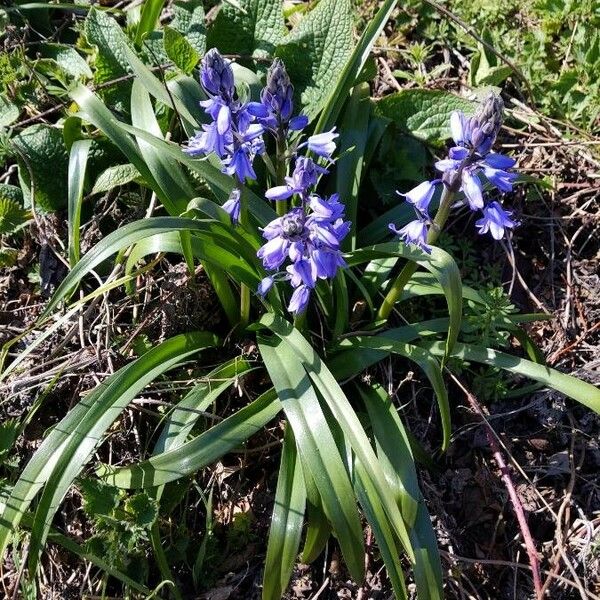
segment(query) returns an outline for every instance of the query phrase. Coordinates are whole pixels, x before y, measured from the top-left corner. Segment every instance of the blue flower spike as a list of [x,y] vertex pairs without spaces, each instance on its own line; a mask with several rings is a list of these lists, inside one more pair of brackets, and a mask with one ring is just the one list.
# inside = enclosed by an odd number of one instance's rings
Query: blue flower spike
[[515,159],[502,154],[491,152],[502,124],[504,106],[502,98],[491,92],[475,114],[469,117],[460,111],[452,112],[450,119],[450,130],[455,146],[451,147],[446,158],[435,162],[435,169],[441,173],[440,178],[424,182],[402,195],[414,208],[418,218],[398,230],[392,223],[389,228],[406,243],[411,244],[430,252],[430,247],[426,244],[427,236],[427,226],[431,221],[429,214],[429,206],[437,185],[441,183],[451,192],[463,192],[469,208],[473,211],[481,211],[484,216],[475,223],[480,234],[490,233],[494,239],[499,240],[505,235],[507,229],[512,229],[519,224],[511,218],[512,212],[504,210],[498,199],[487,203],[484,192],[484,185],[486,181],[500,193],[511,192],[518,174],[508,170],[515,166]]

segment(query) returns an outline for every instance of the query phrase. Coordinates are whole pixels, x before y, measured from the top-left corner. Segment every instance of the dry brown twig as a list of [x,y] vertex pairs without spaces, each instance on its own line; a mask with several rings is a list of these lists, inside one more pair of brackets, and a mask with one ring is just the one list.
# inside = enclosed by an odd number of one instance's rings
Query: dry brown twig
[[537,600],[542,600],[543,594],[538,554],[527,523],[522,503],[519,499],[510,474],[510,471],[503,457],[495,436],[495,433],[488,422],[479,403],[473,394],[467,390],[457,377],[450,373],[451,377],[458,386],[464,393],[470,405],[482,420],[486,430],[486,435],[495,460],[501,472],[501,477],[506,487],[518,521],[525,544],[531,567],[535,592]]

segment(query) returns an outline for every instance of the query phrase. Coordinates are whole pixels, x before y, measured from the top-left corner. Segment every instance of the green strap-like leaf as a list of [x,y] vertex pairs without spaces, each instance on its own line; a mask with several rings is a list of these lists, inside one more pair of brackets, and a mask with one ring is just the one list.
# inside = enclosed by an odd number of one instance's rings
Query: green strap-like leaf
[[319,393],[327,404],[333,416],[338,422],[354,451],[367,470],[395,532],[398,536],[411,560],[414,559],[406,527],[385,476],[363,428],[357,416],[336,379],[301,333],[288,322],[269,312],[261,319],[260,324],[274,331],[288,347],[288,356],[300,361]]
[[[541,364],[536,363],[526,359],[512,356],[503,352],[479,346],[467,344],[456,344],[451,356],[464,360],[483,363],[521,375],[539,382],[560,392],[581,403],[600,415],[600,389],[591,384]],[[420,346],[439,356],[442,348],[440,343],[420,342]]]
[[281,405],[274,390],[269,390],[247,406],[222,421],[197,437],[176,448],[152,457],[146,461],[123,468],[112,468],[104,465],[98,469],[98,475],[112,485],[123,488],[145,488],[158,486],[187,476],[212,463],[232,449],[237,447],[260,430],[280,412]]
[[156,26],[165,2],[165,0],[144,0],[143,6],[139,23],[136,31],[135,42],[137,47],[141,47],[142,42],[145,36],[154,30]]
[[[108,235],[88,252],[77,264],[62,282],[49,302],[41,317],[44,318],[51,314],[61,300],[67,295],[69,291],[78,285],[85,275],[113,254],[147,237],[171,232],[186,231],[210,233],[210,238],[218,233],[211,226],[219,227],[222,235],[226,236],[227,232],[222,225],[215,221],[172,217],[153,217],[127,224]],[[235,244],[233,237],[230,244]],[[212,250],[216,252],[216,247]]]
[[277,485],[265,561],[262,600],[280,600],[289,583],[298,552],[302,531],[306,501],[306,490],[300,461],[297,451],[292,428],[288,426],[285,432]]
[[451,427],[450,410],[447,391],[443,378],[440,364],[430,352],[424,351],[420,347],[381,336],[362,336],[352,338],[348,341],[350,345],[359,348],[368,348],[398,354],[405,357],[419,365],[428,378],[435,392],[440,412],[443,434],[442,450],[447,450],[450,441]]
[[159,375],[207,345],[215,345],[218,341],[213,335],[202,332],[195,332],[170,339],[145,354],[141,358],[114,374],[76,405],[46,437],[25,468],[13,489],[0,516],[0,559],[3,554],[14,530],[33,499],[47,482],[46,489],[37,511],[30,549],[31,561],[35,565],[55,509],[75,477],[109,426],[136,394]]
[[[418,485],[417,475],[409,436],[388,396],[380,386],[370,387],[360,386],[359,390],[367,407],[377,446],[378,456],[390,484],[398,495],[401,506],[407,508],[402,512],[411,516],[409,523],[409,533],[415,556],[414,575],[417,586],[418,598],[443,599],[442,570],[436,537]],[[389,572],[390,559],[383,555]]]
[[336,85],[330,88],[329,96],[319,118],[315,131],[317,133],[328,130],[335,124],[349,93],[365,64],[373,46],[381,33],[395,5],[398,0],[385,0],[376,14],[365,29],[357,45],[344,66]]
[[432,248],[431,255],[416,248],[411,248],[400,242],[390,242],[356,250],[348,256],[347,261],[349,265],[354,265],[391,256],[400,256],[416,262],[423,266],[435,276],[444,291],[448,307],[449,317],[448,337],[446,347],[449,355],[458,337],[460,329],[462,316],[462,286],[460,272],[456,263],[450,254],[437,247]]
[[294,434],[304,469],[309,472],[319,492],[325,513],[331,522],[350,572],[355,580],[362,581],[364,574],[364,549],[361,526],[352,488],[349,478],[313,386],[296,353],[284,340],[276,337],[269,338],[259,335],[258,339],[260,351],[283,408]]
[[68,247],[69,261],[71,268],[79,261],[80,252],[79,244],[80,232],[81,207],[83,198],[83,190],[86,168],[91,144],[91,140],[78,140],[72,143],[70,153],[68,171]]

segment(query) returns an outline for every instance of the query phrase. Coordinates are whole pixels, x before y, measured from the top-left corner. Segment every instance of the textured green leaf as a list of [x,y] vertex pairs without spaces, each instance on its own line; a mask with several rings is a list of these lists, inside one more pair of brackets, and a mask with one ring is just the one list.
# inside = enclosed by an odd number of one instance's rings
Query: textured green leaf
[[404,130],[418,138],[429,140],[434,139],[445,139],[450,137],[449,121],[451,113],[455,110],[461,110],[467,113],[472,113],[475,107],[473,103],[465,99],[445,91],[421,89],[408,89],[391,94],[376,102],[376,113],[395,122]]
[[205,18],[202,0],[187,0],[174,2],[172,6],[173,14],[173,19],[170,25],[173,29],[184,35],[186,39],[195,50],[202,56],[206,50],[206,31],[204,21]]
[[69,156],[60,129],[41,124],[36,124],[25,129],[12,139],[13,146],[17,152],[19,165],[19,175],[27,204],[31,204],[31,180],[29,168],[32,170],[35,195],[34,201],[37,208],[47,211],[59,210],[67,205],[67,194],[66,185]]
[[19,117],[20,111],[17,105],[12,102],[2,94],[0,94],[0,127],[6,127],[10,125],[16,121]]
[[135,180],[141,176],[133,164],[127,163],[128,164],[117,165],[110,167],[101,173],[96,180],[92,190],[92,194],[103,193],[111,190],[115,187],[127,184]]
[[321,0],[285,38],[276,51],[276,55],[282,58],[295,86],[297,98],[309,118],[314,119],[325,104],[332,89],[340,78],[345,65],[352,51],[352,12],[350,0]]
[[[380,7],[365,29],[359,41],[345,65],[335,87],[330,88],[329,96],[315,129],[315,133],[327,131],[335,124],[349,93],[350,89],[359,82],[367,82],[373,79],[377,71],[374,61],[367,62],[372,48],[384,27],[392,11],[396,4],[397,0],[385,0]],[[370,74],[370,64],[375,74]]]
[[78,487],[82,497],[84,510],[89,517],[94,518],[100,515],[111,516],[114,510],[119,504],[121,491],[117,488],[93,478],[85,478],[78,481]]
[[223,53],[248,55],[272,55],[275,48],[282,40],[285,30],[281,0],[240,0],[239,7],[224,3],[208,33],[208,46],[217,48]]
[[164,27],[164,45],[166,53],[176,66],[180,68],[185,74],[190,74],[200,59],[200,55],[183,34],[170,27]]
[[24,199],[22,190],[19,187],[4,183],[0,183],[0,198],[6,198],[14,201],[23,206]]
[[18,227],[26,222],[30,216],[30,213],[21,207],[20,203],[10,198],[0,196],[0,234],[5,234],[14,232]]
[[68,74],[75,78],[91,78],[93,74],[89,66],[83,57],[71,46],[60,44],[44,44],[42,47],[42,52],[44,56],[55,60],[58,65],[62,69]]
[[92,8],[89,12],[84,25],[84,30],[88,43],[97,47],[97,54],[95,60],[94,82],[102,83],[126,74],[130,71],[129,64],[123,49],[129,42],[128,38],[115,20],[103,11]]

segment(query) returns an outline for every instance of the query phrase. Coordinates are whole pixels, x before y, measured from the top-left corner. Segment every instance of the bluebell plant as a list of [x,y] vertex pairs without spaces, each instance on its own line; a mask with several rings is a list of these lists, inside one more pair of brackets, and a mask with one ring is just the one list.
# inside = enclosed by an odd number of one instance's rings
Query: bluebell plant
[[[277,272],[264,278],[258,288],[261,296],[267,293],[276,279],[288,279],[294,289],[288,309],[291,313],[300,314],[305,310],[318,279],[330,279],[336,276],[338,268],[346,266],[339,246],[350,229],[350,223],[344,220],[344,207],[336,193],[324,199],[314,191],[318,176],[327,172],[326,168],[318,165],[309,157],[297,156],[293,176],[286,178],[286,184],[269,189],[266,193],[267,198],[282,201],[293,196],[298,198],[298,204],[287,213],[268,224],[263,231],[263,237],[268,241],[257,252],[267,270]],[[290,263],[284,272],[277,271],[289,259]]]
[[[512,211],[506,211],[499,200],[485,201],[483,176],[490,186],[503,193],[511,191],[518,174],[509,170],[516,164],[513,158],[491,151],[503,122],[504,105],[502,99],[492,92],[486,98],[474,115],[469,117],[460,111],[453,112],[450,119],[450,129],[455,146],[450,148],[447,158],[436,162],[435,169],[441,173],[440,177],[420,184],[403,195],[415,210],[416,218],[399,229],[392,223],[388,227],[406,243],[414,245],[427,253],[431,253],[431,246],[437,239],[453,207],[466,203],[472,211],[481,211],[482,215],[475,223],[479,234],[491,233],[494,239],[499,240],[503,238],[507,229],[514,229],[519,224],[512,217]],[[393,307],[416,268],[416,263],[409,262],[391,285],[378,312],[378,319],[387,319]],[[429,208],[438,185],[442,187],[442,191],[439,208],[433,220],[430,215]],[[459,191],[464,194],[465,201],[454,202]]]
[[[298,155],[301,150],[332,164],[338,135],[334,130],[310,136],[302,144],[297,136],[309,123],[305,115],[293,115],[293,88],[283,62],[276,58],[268,71],[266,85],[260,94],[260,102],[241,102],[237,97],[231,64],[215,48],[207,52],[201,64],[200,81],[208,99],[200,103],[213,121],[188,141],[185,151],[191,156],[204,156],[214,153],[221,159],[224,172],[235,177],[241,184],[247,179],[256,179],[253,163],[255,157],[265,151],[264,134],[271,134],[276,140],[278,168],[276,175],[279,184],[266,191],[266,198],[276,203],[280,216],[265,227],[262,234],[267,243],[257,252],[266,270],[275,271],[262,280],[257,291],[262,296],[266,295],[276,280],[288,280],[294,289],[288,308],[294,315],[304,312],[318,280],[333,278],[339,268],[345,265],[339,245],[349,231],[351,225],[343,220],[344,208],[337,194],[324,199],[314,191],[319,178],[329,170],[308,156]],[[239,223],[242,210],[242,193],[236,186],[223,206],[235,225]],[[290,177],[285,173],[292,158],[296,167]],[[287,199],[292,199],[296,204],[287,212]],[[284,271],[279,271],[287,259],[291,262]]]
[[200,73],[201,84],[208,98],[200,103],[213,122],[202,126],[202,131],[190,139],[185,150],[190,156],[208,155],[213,152],[221,159],[224,172],[235,177],[241,183],[248,179],[257,179],[252,165],[255,156],[264,152],[263,127],[257,120],[255,108],[251,103],[241,102],[236,94],[233,71],[229,62],[214,48],[207,52],[202,61]]
[[[206,53],[201,65],[200,80],[208,99],[200,103],[211,119],[188,143],[185,149],[190,156],[204,156],[213,153],[221,160],[224,172],[234,177],[238,183],[223,207],[237,225],[243,213],[240,183],[257,178],[252,164],[256,157],[265,153],[265,135],[273,136],[276,147],[276,169],[271,168],[277,184],[266,191],[265,197],[275,203],[278,216],[262,230],[265,243],[257,253],[268,273],[257,288],[258,295],[265,296],[276,281],[288,280],[294,290],[287,309],[297,315],[304,312],[318,280],[334,278],[338,268],[346,266],[339,246],[351,227],[344,219],[344,207],[336,193],[325,199],[315,192],[319,178],[327,173],[335,152],[337,133],[333,130],[312,135],[302,142],[302,131],[309,124],[306,115],[294,115],[293,87],[283,62],[278,58],[271,64],[259,101],[242,102],[237,95],[231,63],[214,48]],[[464,200],[459,202],[482,214],[475,224],[480,234],[490,233],[497,241],[518,224],[497,199],[485,201],[484,181],[500,192],[510,192],[517,176],[512,170],[514,159],[492,151],[503,117],[503,103],[499,96],[491,93],[472,117],[458,111],[451,114],[450,127],[454,143],[445,159],[435,162],[439,177],[422,183],[402,195],[413,207],[417,217],[399,229],[391,222],[390,229],[406,243],[415,245],[429,254],[454,205],[457,193],[462,192]],[[416,268],[412,262],[391,287],[378,314],[386,319],[399,293]],[[436,190],[442,187],[442,199],[434,220],[430,215],[430,206]],[[292,162],[295,166],[290,176],[287,169]]]
[[426,252],[431,252],[432,236],[437,237],[437,231],[430,233],[431,228],[440,228],[443,224],[433,222],[428,211],[437,186],[444,186],[445,199],[446,205],[457,192],[462,192],[471,211],[482,211],[482,216],[475,224],[480,234],[490,232],[494,239],[499,240],[504,237],[506,229],[513,229],[518,223],[512,219],[512,212],[505,210],[500,202],[496,200],[485,203],[482,174],[492,187],[502,192],[511,192],[517,173],[508,170],[516,164],[513,158],[490,151],[502,124],[503,102],[499,96],[490,93],[475,115],[469,117],[460,111],[453,112],[450,119],[450,129],[455,145],[449,151],[447,158],[435,162],[435,169],[441,173],[439,178],[424,182],[402,195],[412,204],[417,218],[400,229],[391,223],[389,228],[406,242],[419,247]]

